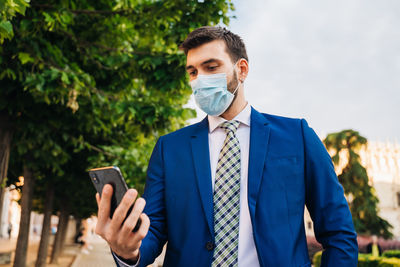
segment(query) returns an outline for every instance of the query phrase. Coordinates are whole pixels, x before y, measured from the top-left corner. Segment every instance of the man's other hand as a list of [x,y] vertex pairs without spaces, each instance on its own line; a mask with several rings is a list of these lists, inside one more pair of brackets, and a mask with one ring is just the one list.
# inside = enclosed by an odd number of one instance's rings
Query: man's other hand
[[[97,192],[96,197],[98,208],[98,220],[95,232],[108,242],[109,245],[113,252],[124,259],[136,262],[139,256],[139,250],[142,240],[147,234],[150,224],[150,220],[146,214],[142,213],[146,203],[143,198],[139,198],[135,201],[138,194],[135,189],[129,189],[125,194],[121,202],[116,209],[111,220],[110,215],[110,209],[113,190],[112,185],[105,185],[103,189],[101,199]],[[139,218],[141,219],[141,224],[138,230],[134,233],[133,230]],[[134,206],[130,214],[124,222],[128,209],[134,204]]]

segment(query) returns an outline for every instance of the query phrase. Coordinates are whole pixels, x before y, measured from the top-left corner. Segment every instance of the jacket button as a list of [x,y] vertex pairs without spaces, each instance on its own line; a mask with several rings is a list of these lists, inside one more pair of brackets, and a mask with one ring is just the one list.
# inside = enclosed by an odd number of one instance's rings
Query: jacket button
[[213,243],[209,241],[209,242],[206,243],[206,249],[210,251],[214,249],[214,244]]

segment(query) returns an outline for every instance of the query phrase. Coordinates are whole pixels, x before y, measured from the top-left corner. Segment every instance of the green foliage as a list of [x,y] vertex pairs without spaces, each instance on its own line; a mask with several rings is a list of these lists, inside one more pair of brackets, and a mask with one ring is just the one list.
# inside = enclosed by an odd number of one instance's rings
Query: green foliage
[[314,267],[318,267],[321,266],[321,262],[322,252],[324,251],[319,251],[315,253],[313,257],[313,261],[312,259],[313,265]]
[[[392,258],[384,256],[380,257],[375,257],[370,254],[359,254],[358,257],[358,267],[396,267],[400,266],[400,259],[398,258]],[[320,251],[315,254],[314,253],[313,262],[313,267],[317,267],[321,266],[321,261],[322,251]]]
[[359,151],[361,147],[367,145],[367,139],[359,135],[358,132],[351,130],[346,130],[336,133],[328,134],[324,141],[325,145],[329,151],[333,151],[332,161],[338,166],[340,159],[339,155],[343,150],[347,155],[347,162],[341,173],[338,176],[340,182],[344,188],[352,215],[353,221],[355,228],[358,233],[373,234],[387,238],[393,237],[390,230],[392,227],[387,221],[378,216],[378,206],[379,201],[373,188],[369,183],[369,179],[366,169],[361,165]]
[[13,27],[11,22],[12,18],[16,16],[18,12],[18,14],[24,15],[27,7],[29,7],[29,4],[30,0],[0,0],[0,44],[2,44],[3,43],[5,39],[11,39],[14,35]]
[[396,258],[400,258],[400,250],[386,250],[388,251],[384,251],[382,255],[384,257],[390,258],[392,257]]
[[[172,0],[168,1],[137,0],[117,1],[34,1],[23,16],[14,16],[13,23],[15,38],[5,41],[0,50],[0,111],[6,111],[15,126],[10,162],[11,184],[20,173],[23,164],[33,169],[38,179],[52,181],[56,187],[57,206],[67,202],[76,215],[82,218],[95,211],[94,192],[87,173],[88,168],[117,164],[121,169],[129,185],[143,190],[147,165],[153,146],[159,136],[182,127],[188,119],[195,116],[195,111],[184,107],[191,93],[185,70],[185,58],[178,46],[194,28],[204,25],[214,25],[221,22],[228,23],[229,19],[226,14],[233,6],[230,1],[218,0],[200,2]],[[38,182],[35,198],[36,208],[40,210],[45,183]]]
[[381,260],[379,264],[379,267],[400,267],[400,259],[396,258],[385,258]]
[[382,258],[380,257],[375,257],[370,254],[359,254],[358,259],[358,267],[376,267],[380,266],[379,264]]

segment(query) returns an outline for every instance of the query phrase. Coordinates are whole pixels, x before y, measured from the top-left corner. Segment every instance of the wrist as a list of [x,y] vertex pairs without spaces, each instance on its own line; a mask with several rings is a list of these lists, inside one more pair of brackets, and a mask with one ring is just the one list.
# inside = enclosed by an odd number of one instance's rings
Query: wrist
[[116,253],[115,254],[119,259],[126,263],[130,265],[134,265],[138,262],[139,258],[139,250],[138,250],[133,253],[133,257],[132,255],[126,256],[124,255],[122,256]]

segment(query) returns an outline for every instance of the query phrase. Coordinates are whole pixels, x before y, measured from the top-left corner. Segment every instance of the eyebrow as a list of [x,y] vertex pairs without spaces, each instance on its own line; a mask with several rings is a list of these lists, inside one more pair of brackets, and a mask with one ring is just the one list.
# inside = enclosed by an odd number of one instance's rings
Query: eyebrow
[[[216,62],[220,62],[221,60],[214,58],[210,58],[212,59],[209,59],[201,63],[202,66],[210,63]],[[186,70],[194,68],[194,66],[192,65],[188,65],[190,66],[186,66]]]

